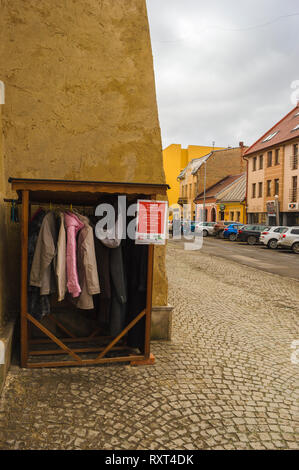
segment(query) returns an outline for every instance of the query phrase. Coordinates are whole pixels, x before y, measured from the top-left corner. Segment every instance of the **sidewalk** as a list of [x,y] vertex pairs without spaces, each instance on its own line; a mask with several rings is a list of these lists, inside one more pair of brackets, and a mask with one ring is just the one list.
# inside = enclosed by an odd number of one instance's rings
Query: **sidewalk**
[[291,341],[298,339],[299,282],[266,273],[198,252],[186,252],[173,242],[168,244],[168,273],[170,288],[170,303],[175,306],[173,342],[156,342],[151,345],[156,358],[156,365],[136,367],[119,365],[84,368],[22,370],[14,365],[11,369],[0,404],[0,449],[228,449],[297,449],[295,430],[296,395],[295,389],[299,366],[291,362]]

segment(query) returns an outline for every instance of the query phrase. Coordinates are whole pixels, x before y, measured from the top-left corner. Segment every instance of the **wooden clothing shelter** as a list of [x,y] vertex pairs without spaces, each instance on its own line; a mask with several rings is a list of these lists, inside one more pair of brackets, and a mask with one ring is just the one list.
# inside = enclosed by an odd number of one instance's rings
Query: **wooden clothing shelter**
[[[150,351],[150,341],[154,255],[154,245],[148,245],[148,255],[146,308],[135,317],[116,338],[99,336],[99,328],[86,337],[78,337],[74,334],[52,315],[48,316],[55,326],[63,332],[63,337],[58,337],[38,320],[28,313],[27,307],[28,303],[27,291],[28,285],[28,227],[31,205],[54,204],[68,204],[84,206],[96,205],[103,195],[124,195],[139,198],[155,200],[158,194],[165,195],[169,186],[164,184],[127,183],[117,182],[87,181],[57,180],[35,179],[9,178],[13,190],[17,192],[22,209],[21,226],[21,303],[20,307],[21,323],[21,332],[20,336],[21,348],[21,367],[35,368],[40,367],[79,366],[119,362],[129,362],[133,365],[154,363],[154,358]],[[122,340],[131,328],[144,317],[145,315],[145,335],[144,352],[139,354],[134,350],[127,352],[130,348],[122,344]],[[30,334],[30,324],[32,324],[44,334],[43,338],[32,338]],[[95,358],[85,358],[88,353],[97,354]],[[38,359],[45,356],[51,356],[51,361]],[[60,356],[63,360],[52,360],[53,356]],[[49,348],[49,343],[56,348]],[[111,357],[106,357],[109,352]],[[102,343],[106,338],[106,344]]]

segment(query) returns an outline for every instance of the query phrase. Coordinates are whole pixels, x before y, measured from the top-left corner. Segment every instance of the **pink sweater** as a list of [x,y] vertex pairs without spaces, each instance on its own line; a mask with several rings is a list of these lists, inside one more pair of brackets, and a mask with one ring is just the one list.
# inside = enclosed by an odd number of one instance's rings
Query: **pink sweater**
[[85,226],[74,213],[65,213],[64,216],[66,232],[67,232],[66,262],[67,270],[67,287],[69,292],[73,297],[77,297],[80,295],[81,291],[78,278],[76,252],[77,252],[76,241],[76,236],[79,230],[80,230]]

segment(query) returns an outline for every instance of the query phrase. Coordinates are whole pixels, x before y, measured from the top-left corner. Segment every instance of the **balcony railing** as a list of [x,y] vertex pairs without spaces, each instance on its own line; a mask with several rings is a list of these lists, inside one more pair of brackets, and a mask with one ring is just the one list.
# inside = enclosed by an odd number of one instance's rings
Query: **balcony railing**
[[291,168],[292,170],[297,169],[298,169],[298,154],[294,154],[296,155],[292,155],[290,161]]
[[289,202],[298,202],[299,198],[299,188],[291,188],[289,191]]

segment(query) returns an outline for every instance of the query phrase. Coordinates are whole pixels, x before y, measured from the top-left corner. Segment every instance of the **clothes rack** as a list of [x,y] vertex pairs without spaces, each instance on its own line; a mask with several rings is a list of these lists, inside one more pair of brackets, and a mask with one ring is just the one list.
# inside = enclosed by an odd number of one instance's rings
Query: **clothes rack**
[[[78,337],[53,316],[49,316],[50,321],[63,333],[63,337],[57,337],[50,329],[28,313],[27,304],[28,260],[28,227],[31,205],[54,204],[70,204],[74,206],[86,206],[96,205],[103,195],[123,195],[136,198],[156,200],[157,195],[165,195],[169,186],[164,184],[125,183],[121,182],[90,181],[9,178],[12,189],[17,192],[21,206],[21,263],[20,314],[21,332],[20,336],[21,352],[21,367],[33,368],[71,366],[83,366],[107,363],[128,362],[132,365],[151,364],[155,361],[150,351],[150,340],[154,253],[154,245],[150,244],[148,248],[147,282],[146,293],[146,308],[135,317],[115,338],[99,336],[101,329],[96,329],[90,335],[83,337]],[[128,331],[140,321],[145,316],[145,336],[143,353],[138,354],[135,350],[131,351],[126,345],[124,340]],[[29,325],[34,325],[44,336],[40,338],[31,338]],[[96,357],[91,359],[85,357],[90,353],[95,353]],[[51,360],[43,360],[43,356],[51,356]],[[56,356],[64,358],[59,361]],[[40,349],[35,349],[36,345]]]

